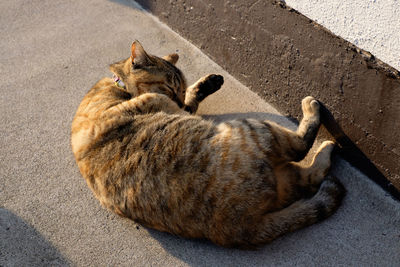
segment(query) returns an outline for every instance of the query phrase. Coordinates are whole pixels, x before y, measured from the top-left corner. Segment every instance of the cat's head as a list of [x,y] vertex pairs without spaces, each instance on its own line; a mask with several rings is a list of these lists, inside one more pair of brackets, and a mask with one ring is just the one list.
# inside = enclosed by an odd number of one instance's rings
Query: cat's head
[[139,42],[135,40],[131,47],[131,55],[129,58],[110,65],[110,70],[122,80],[125,85],[127,91],[134,97],[142,94],[151,92],[164,94],[168,96],[173,100],[174,100],[181,108],[184,102],[186,86],[186,82],[182,73],[175,65],[179,58],[178,54],[171,54],[162,58],[147,54]]

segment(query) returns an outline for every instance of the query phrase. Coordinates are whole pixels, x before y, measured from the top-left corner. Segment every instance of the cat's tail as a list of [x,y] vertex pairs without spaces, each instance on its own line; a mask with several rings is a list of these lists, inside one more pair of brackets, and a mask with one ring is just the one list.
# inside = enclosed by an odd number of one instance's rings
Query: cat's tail
[[345,194],[346,190],[337,178],[328,175],[323,181],[317,193],[312,198],[299,200],[286,208],[276,212],[265,214],[261,224],[256,226],[258,230],[251,241],[250,248],[251,247],[267,243],[288,232],[292,232],[320,221],[330,216],[338,209]]

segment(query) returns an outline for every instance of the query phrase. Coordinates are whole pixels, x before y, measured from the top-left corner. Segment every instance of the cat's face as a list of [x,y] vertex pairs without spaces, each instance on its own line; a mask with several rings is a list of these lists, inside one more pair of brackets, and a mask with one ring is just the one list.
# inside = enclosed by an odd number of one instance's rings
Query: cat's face
[[179,57],[177,54],[171,54],[162,58],[156,56],[148,55],[138,41],[132,43],[131,52],[131,57],[125,60],[110,65],[110,70],[118,76],[125,83],[126,89],[134,97],[148,92],[162,93],[168,96],[177,103],[181,107],[184,102],[186,86],[185,78],[179,69],[174,66]]

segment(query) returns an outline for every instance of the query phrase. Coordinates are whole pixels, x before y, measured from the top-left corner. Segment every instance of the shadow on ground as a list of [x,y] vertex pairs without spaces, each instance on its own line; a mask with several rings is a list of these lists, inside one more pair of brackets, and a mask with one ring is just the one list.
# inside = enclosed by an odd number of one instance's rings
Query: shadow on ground
[[68,261],[61,255],[59,251],[55,248],[39,233],[31,226],[19,217],[10,211],[0,207],[0,266],[52,266],[69,265]]

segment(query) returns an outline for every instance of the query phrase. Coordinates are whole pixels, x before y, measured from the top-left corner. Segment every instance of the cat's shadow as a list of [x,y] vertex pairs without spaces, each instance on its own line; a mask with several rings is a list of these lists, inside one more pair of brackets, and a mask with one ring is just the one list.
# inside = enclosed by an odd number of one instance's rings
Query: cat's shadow
[[0,266],[68,266],[70,263],[51,243],[30,225],[12,212],[4,208],[0,208]]
[[221,266],[230,265],[245,265],[245,262],[253,258],[262,257],[263,252],[262,248],[258,250],[244,250],[225,248],[217,245],[206,239],[188,239],[173,235],[169,233],[162,232],[152,229],[145,228],[149,234],[160,243],[161,246],[170,254],[191,266],[208,266],[223,265]]

